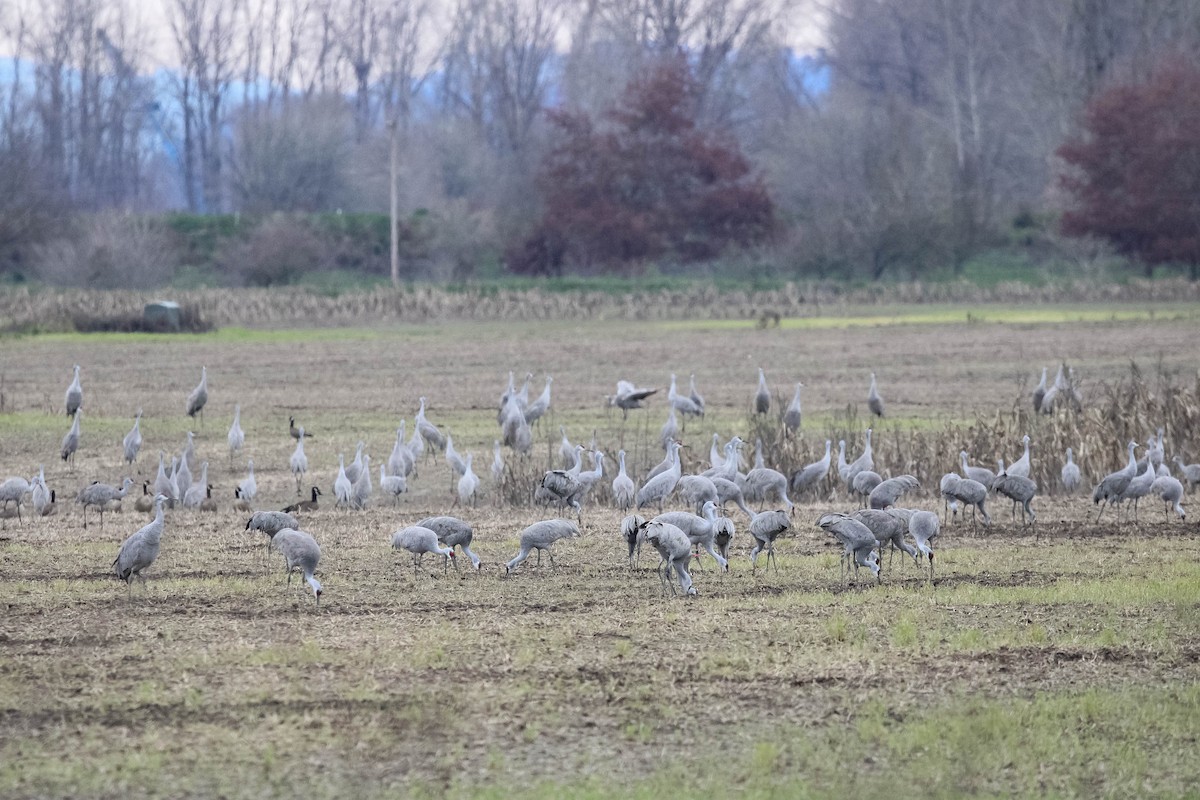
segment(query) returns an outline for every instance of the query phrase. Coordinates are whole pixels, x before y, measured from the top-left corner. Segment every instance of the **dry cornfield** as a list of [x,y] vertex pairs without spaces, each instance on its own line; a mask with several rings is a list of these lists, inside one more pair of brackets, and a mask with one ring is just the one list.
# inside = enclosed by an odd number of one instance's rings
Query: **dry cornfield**
[[[945,312],[945,320],[884,324],[843,312],[845,325],[767,328],[680,317],[673,321],[445,321],[359,328],[269,330],[289,318],[264,315],[263,330],[226,330],[204,335],[52,335],[6,338],[0,366],[0,477],[46,469],[60,509],[43,520],[4,519],[0,539],[0,715],[0,796],[248,796],[302,792],[309,796],[752,796],[1185,794],[1200,778],[1190,753],[1197,735],[1200,579],[1194,520],[1164,522],[1163,505],[1144,499],[1138,521],[1095,523],[1090,497],[1056,494],[1061,451],[1072,445],[1089,480],[1122,465],[1124,443],[1166,428],[1167,452],[1195,461],[1200,450],[1193,312],[1104,307],[1102,320],[1064,314],[1062,321],[987,322],[1012,310],[973,306]],[[1005,502],[993,502],[994,527],[975,536],[959,521],[942,529],[934,581],[910,560],[884,558],[883,584],[845,587],[838,579],[838,549],[813,524],[820,512],[854,507],[839,486],[800,499],[791,532],[778,542],[779,571],[750,571],[745,520],[738,512],[731,571],[694,570],[699,598],[663,597],[650,553],[631,571],[614,510],[592,502],[582,513],[583,537],[555,545],[557,565],[527,563],[505,578],[522,526],[557,513],[528,505],[529,488],[558,455],[561,425],[572,441],[628,451],[637,474],[663,457],[658,441],[670,371],[695,376],[709,413],[686,424],[685,470],[704,466],[712,433],[763,439],[767,463],[786,470],[820,456],[826,438],[846,438],[851,459],[861,450],[864,427],[874,423],[877,470],[921,478],[912,506],[941,510],[932,489],[965,448],[975,464],[1018,458],[1022,434],[1032,436],[1038,535],[1010,520]],[[321,610],[264,550],[229,503],[247,457],[254,457],[262,508],[294,502],[287,416],[309,429],[310,480],[329,492],[339,455],[364,439],[376,470],[422,395],[460,452],[473,452],[486,489],[477,508],[455,508],[446,463],[427,457],[398,503],[379,499],[364,513],[324,508],[301,519],[323,547]],[[159,450],[178,453],[192,425],[222,508],[215,514],[170,510],[160,558],[129,598],[109,567],[121,540],[146,522],[128,506],[85,531],[70,498],[90,480],[120,480],[120,441],[140,405],[146,442],[132,477],[153,480]],[[498,490],[486,472],[507,370],[554,378],[553,409],[536,430],[534,452],[523,461],[509,453],[509,485]],[[387,546],[392,531],[439,512],[471,520],[483,569],[460,574],[429,557],[419,572]],[[1085,409],[1035,417],[1028,399],[1037,372],[1064,360],[1077,370]],[[74,362],[83,366],[83,437],[73,473],[56,458],[67,422],[60,405]],[[647,409],[622,416],[601,404],[619,377],[660,388]],[[806,383],[800,436],[784,439],[777,419],[797,379]],[[208,367],[210,399],[202,426],[182,413],[202,364]],[[231,465],[224,439],[235,402],[241,405],[247,452]],[[757,420],[748,411],[759,364],[767,368],[773,413]],[[865,418],[868,372],[878,372],[888,416]]]

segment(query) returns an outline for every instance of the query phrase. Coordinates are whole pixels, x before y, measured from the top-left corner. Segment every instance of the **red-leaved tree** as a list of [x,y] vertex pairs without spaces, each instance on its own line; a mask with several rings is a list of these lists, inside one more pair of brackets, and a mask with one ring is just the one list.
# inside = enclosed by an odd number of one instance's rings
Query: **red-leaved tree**
[[1062,228],[1069,235],[1096,235],[1109,241],[1119,252],[1142,260],[1148,276],[1157,263],[1189,264],[1193,281],[1200,266],[1200,69],[1179,60],[1162,65],[1145,83],[1116,86],[1097,95],[1086,108],[1082,134],[1059,147],[1058,155],[1071,167],[1061,178],[1061,185],[1070,193],[1075,204],[1063,215]]
[[696,87],[686,62],[680,58],[665,62],[628,86],[620,105],[606,113],[598,123],[585,113],[560,110],[549,112],[556,131],[555,143],[540,169],[538,180],[544,211],[534,233],[507,249],[506,263],[511,270],[531,274],[560,274],[566,270],[635,272],[652,258],[665,257],[685,261],[709,260],[731,246],[749,246],[770,236],[774,221],[773,206],[763,181],[755,175],[733,139],[696,125]]

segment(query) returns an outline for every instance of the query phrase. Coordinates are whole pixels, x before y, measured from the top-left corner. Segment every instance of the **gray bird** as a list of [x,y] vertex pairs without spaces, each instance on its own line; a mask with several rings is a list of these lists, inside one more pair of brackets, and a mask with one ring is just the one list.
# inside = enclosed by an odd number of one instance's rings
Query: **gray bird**
[[710,501],[715,504],[719,502],[719,498],[716,487],[712,480],[702,475],[688,475],[681,477],[677,486],[677,490],[681,498],[689,505],[696,509],[696,514],[702,516],[702,510],[705,503]]
[[884,417],[884,403],[882,398],[878,393],[876,377],[875,373],[871,373],[871,379],[869,388],[867,401],[868,407],[872,414],[881,418]]
[[202,374],[200,382],[193,390],[187,399],[186,412],[189,417],[196,417],[198,413],[203,424],[203,416],[202,411],[208,400],[208,393],[206,367],[202,366]]
[[40,516],[48,516],[56,512],[56,498],[55,491],[48,488],[45,482],[44,469],[39,469],[39,475],[34,477],[31,486],[32,501],[36,513]]
[[1094,488],[1092,497],[1094,504],[1099,505],[1103,501],[1096,522],[1098,523],[1105,509],[1110,505],[1121,502],[1131,480],[1135,477],[1137,470],[1137,462],[1134,454],[1138,443],[1131,441],[1127,444],[1128,456],[1128,462],[1125,467],[1104,477]]
[[466,471],[466,462],[454,446],[451,434],[447,432],[446,437],[446,445],[444,455],[445,460],[450,468],[451,494],[458,480]]
[[160,449],[158,472],[154,482],[154,489],[155,495],[161,494],[168,497],[168,506],[174,508],[175,485],[171,478],[167,473],[164,460],[164,453]]
[[630,568],[634,567],[636,553],[640,556],[640,547],[642,540],[642,535],[646,521],[642,516],[635,514],[627,515],[622,521],[620,529],[623,537],[628,547],[628,556]]
[[101,527],[103,527],[103,516],[106,506],[113,501],[123,499],[133,482],[131,478],[126,477],[120,488],[98,482],[85,487],[78,493],[76,501],[83,505],[84,528],[87,528],[86,513],[88,506],[96,508],[100,512]]
[[872,491],[877,487],[883,483],[883,478],[877,473],[869,469],[856,472],[850,483],[850,494],[859,496],[862,500],[865,507]]
[[426,553],[433,553],[444,557],[444,571],[448,570],[448,559],[455,559],[455,552],[452,548],[441,545],[436,532],[424,526],[414,525],[395,532],[391,537],[392,549],[406,549],[412,556],[412,564],[415,573],[419,568]]
[[847,487],[851,487],[854,476],[863,471],[872,471],[874,467],[872,442],[873,430],[869,427],[865,433],[865,439],[864,450],[856,460],[846,465],[844,472],[839,462],[839,472]]
[[794,395],[789,405],[785,411],[782,420],[785,427],[789,432],[794,432],[801,427],[802,417],[801,392],[804,385],[800,382],[797,382],[795,388]]
[[1165,503],[1164,510],[1167,521],[1171,510],[1175,511],[1181,520],[1186,520],[1186,513],[1181,503],[1183,492],[1183,485],[1179,480],[1169,475],[1164,475],[1156,478],[1151,489],[1152,493],[1158,496]]
[[123,440],[123,456],[126,463],[131,464],[135,462],[143,442],[143,438],[140,429],[140,421],[142,417],[142,411],[139,407],[135,416],[135,421],[133,427],[125,436]]
[[[926,511],[915,511],[908,519],[909,533],[912,537],[918,551],[926,556],[929,564],[931,584],[934,576],[934,553],[931,542],[938,534],[940,530],[940,524],[936,514]],[[913,556],[919,565],[920,556]]]
[[185,494],[183,500],[183,506],[186,508],[199,508],[204,501],[209,497],[209,492],[207,476],[208,462],[204,461],[201,466],[201,475],[200,480],[192,485]]
[[882,510],[894,505],[904,493],[915,490],[919,488],[919,481],[913,475],[901,475],[881,482],[869,492],[868,501],[870,508]]
[[1189,491],[1194,491],[1196,485],[1200,483],[1200,464],[1186,464],[1181,457],[1176,456],[1174,460],[1178,467],[1182,476],[1188,485]]
[[817,522],[817,526],[833,536],[845,548],[839,563],[846,564],[847,578],[852,565],[856,571],[860,566],[869,568],[879,583],[880,579],[880,568],[875,548],[877,544],[876,537],[866,525],[852,517],[839,513],[830,513],[822,516]]
[[666,500],[674,491],[681,477],[681,469],[679,451],[683,445],[677,441],[673,441],[670,446],[668,454],[672,459],[672,466],[665,471],[648,479],[637,493],[636,498],[636,508],[640,509],[649,505],[656,505],[661,513]]
[[300,526],[296,518],[286,511],[256,511],[248,520],[245,527],[246,531],[256,530],[265,534],[267,538],[265,553],[269,555],[271,544],[276,535],[281,531],[287,529],[298,530]]
[[526,407],[523,413],[526,425],[533,425],[539,421],[548,411],[551,403],[551,387],[553,378],[548,375],[542,392],[539,396]]
[[227,434],[227,445],[229,452],[230,465],[232,466],[235,456],[239,455],[244,446],[245,440],[245,434],[240,423],[240,404],[235,404],[235,413],[229,430]]
[[1047,375],[1048,369],[1043,366],[1040,381],[1033,391],[1032,396],[1033,409],[1035,413],[1041,412],[1043,400],[1047,390]]
[[829,473],[831,465],[831,440],[826,440],[824,457],[819,460],[806,465],[792,474],[790,481],[791,493],[799,495],[811,488],[817,488]]
[[[441,543],[453,550],[460,546],[472,563],[473,567],[478,572],[481,568],[481,558],[470,549],[473,538],[473,529],[469,523],[452,516],[436,516],[422,519],[415,525],[433,530]],[[459,562],[455,560],[456,569],[459,569]]]
[[1156,477],[1156,472],[1152,463],[1147,462],[1144,470],[1132,478],[1121,495],[1121,501],[1133,500],[1133,510],[1135,522],[1137,521],[1138,500],[1150,493],[1153,483]]
[[752,516],[748,531],[756,542],[750,553],[752,564],[752,572],[756,570],[756,561],[759,553],[765,550],[767,555],[768,568],[773,562],[778,572],[777,560],[774,553],[774,541],[789,529],[791,525],[788,513],[782,510],[760,512]]
[[697,594],[687,567],[691,556],[691,544],[686,533],[673,524],[656,519],[646,523],[644,530],[644,538],[658,550],[663,562],[663,568],[659,574],[665,590],[669,587],[673,596],[675,592],[674,585],[671,581],[672,570],[679,579],[681,589],[686,596]]
[[683,531],[688,537],[692,545],[703,548],[720,566],[723,571],[728,571],[728,560],[715,549],[715,539],[717,531],[716,503],[710,501],[703,504],[703,517],[680,511],[667,512],[654,517],[652,521],[661,521],[671,524]]
[[764,369],[760,367],[758,371],[759,375],[757,391],[754,397],[754,409],[756,414],[764,415],[769,412],[771,397],[767,386]]
[[350,464],[345,466],[345,473],[347,478],[351,485],[357,482],[363,470],[363,453],[366,443],[360,440],[357,444],[355,458]]
[[1022,505],[1022,523],[1028,518],[1036,533],[1036,515],[1031,506],[1031,502],[1037,492],[1037,484],[1030,478],[1010,475],[1006,472],[996,476],[991,489]]
[[468,452],[465,462],[465,470],[458,482],[458,496],[456,502],[460,503],[465,506],[469,502],[475,506],[476,494],[480,481],[477,475],[473,472],[472,465],[472,454]]
[[315,604],[319,610],[319,602],[323,591],[321,583],[315,578],[314,574],[321,557],[320,547],[310,533],[290,528],[285,528],[276,533],[271,540],[270,546],[284,554],[288,576],[288,583],[290,587],[293,570],[300,569],[304,580],[311,588],[314,594]]
[[785,505],[789,512],[793,509],[794,505],[787,495],[788,478],[781,473],[768,467],[751,469],[746,475],[744,480],[740,482],[745,497],[748,501],[763,503],[774,497]]
[[380,464],[380,490],[386,495],[391,495],[394,503],[398,502],[399,496],[407,491],[407,483],[404,474],[390,475],[387,474],[384,464]]
[[18,520],[23,524],[20,509],[25,494],[30,493],[33,488],[31,482],[21,477],[13,477],[6,479],[0,486],[0,501],[3,503],[3,507],[6,511],[9,503],[15,503]]
[[1078,466],[1073,459],[1073,450],[1069,446],[1066,450],[1066,462],[1063,466],[1060,474],[1061,480],[1064,490],[1068,493],[1074,493],[1082,484],[1082,478],[1080,470]]
[[977,481],[967,478],[960,478],[955,481],[949,481],[947,485],[942,488],[943,495],[963,504],[964,508],[972,507],[972,532],[976,531],[976,512],[981,515],[985,526],[990,526],[992,520],[985,507],[988,489]]
[[435,425],[428,421],[425,415],[426,403],[426,398],[422,396],[419,400],[420,406],[416,416],[416,429],[421,437],[432,449],[440,452],[445,450],[446,438]]
[[540,566],[541,554],[544,550],[549,557],[552,567],[555,562],[550,548],[556,541],[566,538],[579,538],[581,534],[575,522],[562,519],[552,519],[534,523],[523,530],[520,537],[520,549],[519,554],[505,564],[506,574],[510,573],[526,560],[533,550],[538,550],[538,566]]
[[305,437],[303,427],[301,427],[300,432],[295,449],[289,460],[289,467],[296,481],[296,491],[297,495],[301,495],[301,487],[305,473],[308,471],[308,460],[304,450],[304,441]]
[[77,408],[74,413],[71,427],[61,442],[60,453],[62,460],[65,462],[69,461],[70,466],[73,472],[74,462],[74,456],[78,448],[80,439],[80,419],[81,411]]
[[370,455],[363,455],[363,467],[358,479],[354,482],[351,494],[351,508],[358,510],[365,510],[369,504],[373,490],[373,486],[370,471]]
[[161,537],[164,529],[163,505],[169,498],[160,494],[155,497],[155,517],[151,522],[126,539],[119,550],[113,564],[115,574],[127,583],[130,595],[133,577],[141,577],[144,585],[146,579],[142,573],[155,562],[159,553]]
[[656,388],[637,387],[628,381],[618,380],[616,387],[616,394],[605,397],[608,406],[621,408],[623,413],[623,420],[626,419],[629,410],[643,408],[643,401],[657,392]]
[[75,412],[81,407],[82,399],[82,390],[80,380],[80,366],[76,364],[73,368],[73,379],[66,391],[65,396],[65,409],[67,417],[74,416]]
[[344,454],[339,454],[339,471],[334,483],[335,506],[341,508],[349,508],[351,503],[351,494],[353,486],[348,476],[344,461]]
[[699,411],[699,416],[703,417],[705,413],[705,399],[697,392],[695,381],[695,373],[690,374],[689,389],[689,398]]
[[678,437],[679,431],[679,426],[677,422],[675,408],[669,406],[666,420],[660,429],[659,436],[659,441],[664,451],[670,448],[670,443]]
[[[905,515],[895,513],[891,510],[870,509],[858,509],[853,515],[853,518],[864,524],[874,534],[881,555],[886,544],[892,545],[889,551],[890,555],[899,550],[916,559],[919,552],[904,540],[904,534],[908,528],[908,521]],[[889,556],[889,570],[891,561]]]
[[618,451],[618,462],[619,470],[617,475],[612,482],[612,494],[615,506],[622,511],[628,511],[634,504],[636,492],[636,487],[633,481],[628,475],[626,469],[626,453],[623,449]]
[[387,468],[391,475],[407,478],[412,473],[415,462],[412,452],[408,447],[406,441],[406,421],[402,419],[396,431],[396,438],[393,450],[387,461]]
[[736,482],[720,477],[710,478],[717,492],[719,504],[724,507],[730,504],[735,505],[745,513],[748,519],[752,519],[755,513],[746,503],[742,489]]
[[1028,478],[1030,473],[1030,437],[1024,434],[1022,441],[1024,448],[1023,455],[1017,460],[1010,463],[1004,471],[1009,476]]
[[982,467],[968,465],[967,454],[964,450],[960,452],[960,460],[963,471],[962,476],[980,483],[990,490],[996,473],[989,469]]
[[[682,395],[677,392],[676,376],[672,372],[668,396],[668,403],[671,409],[684,416],[701,416],[703,412],[702,407],[695,402],[691,397]],[[692,380],[692,389],[694,393],[694,374]]]

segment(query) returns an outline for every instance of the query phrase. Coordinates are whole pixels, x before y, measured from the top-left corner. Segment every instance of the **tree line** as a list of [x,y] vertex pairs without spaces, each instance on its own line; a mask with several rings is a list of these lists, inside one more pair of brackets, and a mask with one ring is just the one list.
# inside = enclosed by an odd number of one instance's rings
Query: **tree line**
[[[798,4],[781,0],[357,0],[163,0],[171,69],[155,69],[150,54],[155,34],[127,0],[0,0],[0,24],[10,58],[0,95],[0,270],[57,282],[136,285],[165,280],[196,248],[158,218],[165,211],[237,216],[229,250],[245,261],[261,251],[284,256],[332,227],[296,219],[313,215],[374,215],[388,211],[390,132],[399,137],[401,206],[410,229],[420,229],[420,270],[433,277],[469,276],[483,262],[528,275],[687,269],[716,262],[761,263],[799,275],[876,278],[958,270],[981,253],[1005,247],[1051,263],[1088,264],[1110,248],[1145,265],[1200,263],[1195,190],[1194,59],[1200,39],[1200,5],[1172,0],[1074,0],[1035,4],[1017,0],[844,0]],[[802,58],[788,44],[796,29],[819,30],[821,49]],[[287,281],[297,270],[267,265],[238,280]],[[1154,158],[1126,158],[1140,143],[1154,143]],[[355,261],[377,269],[381,253]]]

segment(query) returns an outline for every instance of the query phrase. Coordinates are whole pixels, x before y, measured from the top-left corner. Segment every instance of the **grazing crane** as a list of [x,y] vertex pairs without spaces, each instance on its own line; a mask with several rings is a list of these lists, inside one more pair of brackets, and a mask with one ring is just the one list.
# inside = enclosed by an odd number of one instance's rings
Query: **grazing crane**
[[406,477],[413,471],[415,460],[405,441],[406,435],[406,421],[402,419],[396,431],[396,441],[387,462],[387,468],[392,475]]
[[422,396],[419,400],[419,409],[416,416],[416,430],[431,448],[438,451],[444,451],[446,444],[446,438],[435,425],[428,421],[425,415],[426,403],[426,398]]
[[86,515],[87,508],[91,506],[99,510],[101,529],[103,525],[103,516],[106,506],[113,501],[123,499],[133,482],[131,478],[126,477],[120,488],[98,482],[93,483],[85,487],[78,493],[76,501],[82,505],[85,529],[87,528]]
[[286,529],[298,530],[300,526],[296,518],[289,511],[257,511],[247,521],[245,531],[257,530],[265,534],[268,538],[266,552],[269,553],[270,545],[278,533]]
[[884,403],[882,398],[878,392],[877,386],[876,375],[872,371],[868,394],[867,403],[868,407],[872,414],[881,418],[884,418]]
[[304,476],[308,469],[308,460],[304,451],[304,440],[305,436],[303,427],[300,427],[300,432],[295,449],[289,461],[289,465],[296,481],[296,489],[297,495],[301,495],[301,487]]
[[1137,473],[1137,464],[1134,454],[1138,443],[1131,441],[1127,444],[1128,456],[1128,463],[1125,467],[1104,477],[1094,488],[1092,497],[1094,504],[1099,505],[1103,500],[1096,522],[1098,523],[1106,507],[1112,504],[1121,502],[1130,482]]
[[1080,470],[1078,466],[1073,459],[1073,450],[1069,446],[1066,450],[1066,461],[1061,470],[1061,480],[1064,490],[1069,494],[1073,494],[1082,484],[1082,478]]
[[1040,381],[1034,389],[1032,393],[1032,400],[1034,412],[1037,413],[1042,410],[1042,405],[1047,389],[1047,377],[1048,369],[1043,366]]
[[472,465],[472,454],[468,452],[465,462],[465,469],[462,475],[459,479],[457,488],[458,492],[458,502],[465,506],[469,502],[474,506],[476,502],[476,492],[480,482],[478,476],[473,472]]
[[365,446],[364,441],[358,441],[356,448],[356,454],[353,462],[345,467],[346,475],[351,484],[356,483],[360,476],[363,470],[363,453]]
[[756,393],[754,397],[754,409],[756,414],[763,415],[767,414],[769,411],[771,400],[770,394],[766,382],[764,369],[760,367],[758,370],[758,385]]
[[635,552],[640,556],[640,546],[643,539],[644,530],[647,520],[638,514],[631,514],[624,517],[620,526],[621,533],[628,546],[628,557],[630,568],[634,568],[635,562]]
[[828,476],[831,465],[831,440],[826,440],[824,456],[819,460],[806,465],[792,474],[789,485],[792,493],[798,496],[809,489],[819,487],[822,481]]
[[291,528],[285,528],[276,533],[269,544],[284,555],[288,576],[288,583],[290,587],[293,570],[300,569],[306,582],[314,592],[315,604],[318,609],[323,587],[314,575],[320,560],[321,552],[319,545],[309,533]]
[[[689,396],[680,395],[677,391],[676,375],[672,372],[668,396],[668,402],[669,406],[673,412],[677,412],[685,417],[689,415],[696,416],[702,415],[702,408]],[[694,375],[693,377],[692,387],[694,391]]]
[[353,486],[348,477],[344,462],[344,454],[339,454],[339,471],[334,483],[335,507],[348,507],[350,502],[350,494]]
[[380,488],[382,493],[393,496],[393,504],[396,504],[400,495],[407,491],[407,485],[406,480],[403,474],[392,475],[388,475],[385,468],[385,465],[381,463],[379,468],[380,470]]
[[61,457],[64,462],[68,461],[72,472],[74,467],[74,456],[78,448],[80,437],[80,419],[81,411],[77,408],[74,413],[72,424],[69,430],[62,440],[60,450]]
[[[1165,517],[1168,521],[1171,510],[1175,511],[1181,520],[1186,521],[1186,513],[1181,503],[1183,492],[1183,485],[1179,480],[1169,475],[1164,475],[1156,478],[1151,489],[1152,493],[1161,498],[1165,504],[1164,509]],[[37,498],[35,489],[35,508]]]
[[787,495],[788,478],[781,473],[771,468],[762,467],[750,470],[741,483],[745,498],[753,502],[764,503],[773,496],[784,504],[789,511],[794,510],[794,505]]
[[851,481],[850,490],[850,494],[861,497],[864,507],[866,507],[870,494],[877,487],[883,483],[883,478],[877,473],[872,470],[863,470],[856,473]]
[[186,508],[199,508],[205,499],[209,498],[209,486],[207,478],[208,462],[204,461],[201,465],[201,476],[200,481],[192,484],[184,495],[183,500],[183,506]]
[[1186,464],[1180,456],[1175,456],[1174,460],[1188,485],[1189,491],[1194,491],[1196,485],[1200,483],[1200,464]]
[[824,514],[818,521],[817,525],[835,538],[845,548],[839,563],[846,565],[847,577],[852,564],[856,570],[861,566],[869,567],[879,583],[881,579],[878,556],[875,550],[877,543],[875,535],[865,524],[850,516],[839,513]]
[[794,433],[801,427],[802,417],[801,392],[804,385],[802,382],[797,382],[792,400],[784,413],[782,420],[784,425],[787,430]]
[[952,473],[954,480],[949,480],[950,476],[944,477],[941,489],[943,496],[963,504],[964,508],[972,507],[972,532],[976,532],[976,512],[981,515],[985,526],[990,526],[992,520],[985,507],[988,489],[980,482],[967,478],[962,478]]
[[636,487],[626,470],[626,453],[624,449],[618,451],[618,462],[619,470],[617,475],[612,482],[612,493],[615,506],[622,511],[628,511],[634,505]]
[[756,572],[756,563],[759,553],[765,550],[768,567],[773,563],[778,572],[777,560],[774,553],[774,543],[777,538],[788,530],[792,526],[787,512],[782,510],[756,512],[751,519],[748,530],[755,542],[750,554],[752,565],[752,572]]
[[186,410],[187,416],[194,418],[199,413],[201,422],[203,425],[203,416],[202,411],[208,400],[208,392],[206,367],[202,366],[202,374],[200,382],[192,391],[189,395],[187,401]]
[[414,525],[402,529],[393,533],[391,541],[393,550],[403,549],[408,551],[412,556],[412,562],[414,573],[419,569],[426,553],[434,553],[444,557],[444,572],[448,570],[449,559],[455,558],[455,552],[452,548],[441,545],[436,532],[426,527]]
[[370,472],[370,455],[363,455],[363,468],[358,478],[353,484],[351,495],[351,507],[357,510],[364,510],[368,507],[373,488]]
[[[918,551],[926,556],[929,564],[930,572],[930,582],[933,583],[934,571],[934,553],[931,543],[940,531],[940,524],[936,514],[926,511],[915,511],[908,519],[909,533],[912,537]],[[914,554],[914,560],[919,564],[920,557]]]
[[732,503],[744,512],[748,519],[752,519],[755,513],[747,504],[741,487],[734,481],[719,476],[711,478],[717,492],[719,504],[723,507]]
[[7,478],[0,486],[0,500],[3,504],[3,507],[6,511],[9,503],[15,503],[19,523],[23,523],[20,512],[20,508],[24,495],[30,492],[32,488],[31,483],[22,477],[14,477]]
[[252,459],[248,459],[247,465],[248,473],[246,478],[239,482],[237,487],[240,496],[249,502],[253,502],[257,494],[257,485],[254,472],[254,463]]
[[82,400],[82,390],[80,380],[80,367],[77,363],[73,368],[73,379],[66,391],[64,400],[66,416],[70,417],[75,415],[75,412],[81,408]]
[[699,411],[699,416],[703,417],[705,413],[705,399],[697,392],[695,381],[695,373],[690,374],[689,389],[689,398]]
[[1000,470],[1010,476],[1021,477],[1028,478],[1030,473],[1030,438],[1026,433],[1021,440],[1024,446],[1024,451],[1022,456],[1016,461],[1010,463],[1006,469]]
[[678,441],[674,441],[669,445],[668,456],[672,461],[671,466],[663,472],[648,479],[637,493],[636,498],[636,508],[639,509],[655,503],[661,513],[666,500],[674,491],[681,477],[680,450],[684,445]]
[[547,375],[544,387],[539,397],[527,406],[523,412],[524,420],[527,425],[533,425],[539,421],[548,412],[551,402],[551,388],[553,377]]
[[664,451],[668,449],[670,442],[674,441],[678,436],[679,432],[679,427],[677,423],[675,408],[672,406],[668,408],[668,415],[666,420],[660,430],[659,439],[661,445]]
[[865,433],[865,441],[863,453],[855,461],[848,464],[843,473],[839,462],[839,471],[848,488],[852,486],[855,475],[863,471],[873,471],[874,465],[872,440],[873,430],[869,427]]
[[143,438],[140,429],[140,421],[142,417],[142,409],[139,408],[136,413],[133,427],[125,436],[123,440],[123,455],[125,463],[130,464],[135,462],[143,442]]
[[687,535],[675,525],[656,519],[645,524],[644,538],[657,549],[663,562],[663,568],[659,573],[664,592],[669,588],[673,596],[676,592],[670,577],[673,570],[685,595],[697,594],[687,567],[691,557],[691,544]]
[[318,510],[319,506],[318,498],[322,493],[318,486],[311,486],[310,495],[311,499],[297,502],[282,509],[284,513],[291,514],[302,511],[309,512]]
[[618,380],[616,386],[616,393],[605,397],[608,407],[617,407],[622,409],[622,421],[626,420],[629,410],[644,408],[642,402],[658,391],[656,388],[637,387],[628,381]]
[[891,555],[899,550],[914,558],[918,557],[918,552],[903,539],[909,523],[906,517],[891,510],[881,510],[873,509],[860,509],[851,516],[866,526],[875,536],[881,556],[885,546],[890,543],[889,570],[891,566]]
[[996,473],[991,470],[984,467],[971,466],[968,464],[966,450],[961,450],[960,455],[963,477],[979,482],[989,489],[992,487],[992,483],[996,477]]
[[677,490],[684,501],[696,509],[696,513],[700,514],[705,503],[710,501],[714,503],[719,503],[719,495],[713,480],[702,475],[689,475],[682,476],[677,486]]
[[[433,530],[437,535],[439,541],[453,551],[455,547],[461,547],[472,563],[474,569],[478,572],[481,568],[481,558],[470,549],[473,538],[473,529],[466,521],[450,516],[437,516],[421,520],[415,525]],[[456,570],[460,569],[459,562],[455,559]]]
[[679,511],[667,512],[654,517],[652,521],[666,522],[677,527],[687,535],[692,545],[702,548],[717,561],[723,571],[728,571],[728,560],[715,550],[715,540],[719,518],[716,512],[716,504],[710,501],[704,504],[701,516]]
[[540,564],[542,551],[546,552],[553,567],[555,563],[550,547],[557,541],[566,538],[579,538],[581,534],[575,522],[562,519],[551,519],[534,523],[523,530],[520,537],[520,549],[517,555],[505,564],[506,575],[510,573],[526,560],[533,550],[538,551],[538,567]]
[[164,520],[163,505],[169,498],[159,493],[154,500],[155,516],[151,522],[126,539],[120,548],[113,564],[115,574],[127,583],[130,597],[133,577],[141,577],[144,585],[146,580],[142,572],[152,565],[159,555],[161,537],[164,529]]
[[1020,503],[1022,507],[1022,524],[1028,518],[1036,533],[1036,515],[1031,506],[1031,502],[1037,492],[1037,484],[1030,478],[1001,473],[993,482],[992,489],[998,493],[1010,498],[1016,503]]
[[901,475],[881,482],[869,492],[868,500],[870,508],[882,510],[894,505],[905,492],[914,490],[919,488],[919,481],[913,475]]
[[[236,456],[240,455],[245,443],[245,434],[240,423],[240,404],[235,404],[235,413],[227,435],[227,444],[229,452],[230,465],[232,465]],[[290,423],[293,418],[289,418]]]

